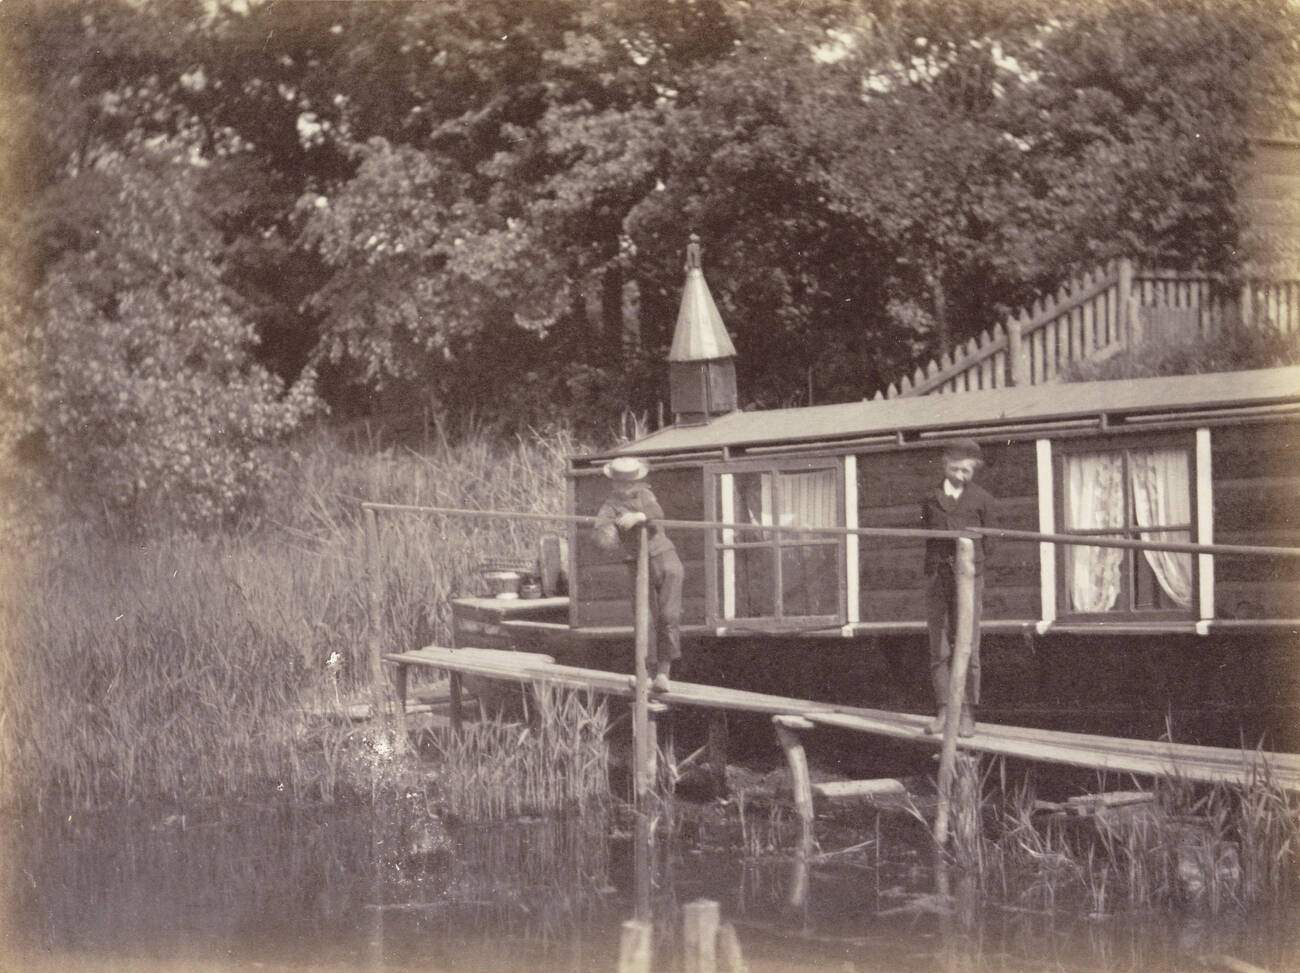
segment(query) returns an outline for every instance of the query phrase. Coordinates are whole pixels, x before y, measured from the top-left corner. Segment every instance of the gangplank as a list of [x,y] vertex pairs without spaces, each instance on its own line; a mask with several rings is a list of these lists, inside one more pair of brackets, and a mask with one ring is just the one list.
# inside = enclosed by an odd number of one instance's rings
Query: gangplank
[[[1266,781],[1286,790],[1300,792],[1300,755],[1119,738],[977,722],[975,735],[957,741],[962,750],[1118,773],[1174,778],[1205,783]],[[813,726],[834,727],[938,748],[941,739],[925,733],[926,716],[832,704],[674,680],[670,691],[653,697],[661,705],[748,712],[804,721]],[[462,674],[518,683],[541,682],[612,697],[633,698],[636,678],[625,674],[558,664],[548,656],[516,651],[432,646],[383,656],[397,671],[398,694],[404,707],[407,670],[411,667],[430,668],[451,673],[456,690]]]

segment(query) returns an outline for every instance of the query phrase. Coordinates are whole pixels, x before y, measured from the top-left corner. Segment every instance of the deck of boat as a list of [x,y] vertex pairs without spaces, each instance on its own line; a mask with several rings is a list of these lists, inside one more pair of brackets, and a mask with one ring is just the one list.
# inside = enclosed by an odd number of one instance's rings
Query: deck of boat
[[[1119,773],[1172,777],[1207,783],[1267,780],[1287,790],[1300,791],[1300,755],[1101,736],[980,722],[973,737],[959,739],[958,746],[965,750]],[[674,680],[669,691],[653,698],[661,704],[799,717],[817,726],[834,727],[937,747],[941,738],[924,733],[927,716],[832,704]],[[384,660],[402,670],[414,666],[520,683],[543,682],[604,695],[627,698],[635,696],[635,680],[631,675],[558,664],[547,656],[515,651],[433,646],[384,656]]]

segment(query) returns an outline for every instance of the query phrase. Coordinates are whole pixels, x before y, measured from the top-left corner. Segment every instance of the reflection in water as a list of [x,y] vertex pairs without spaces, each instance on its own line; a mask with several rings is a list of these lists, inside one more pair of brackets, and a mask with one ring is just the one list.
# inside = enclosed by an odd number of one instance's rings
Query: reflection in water
[[30,952],[173,958],[341,963],[355,969],[382,969],[441,960],[447,969],[586,968],[569,963],[593,929],[596,954],[612,956],[603,929],[622,911],[610,881],[609,830],[604,820],[516,820],[502,826],[447,829],[428,815],[246,812],[201,821],[137,814],[10,825],[11,868],[5,871],[15,947]]
[[[348,970],[609,971],[615,969],[620,923],[634,913],[638,886],[635,819],[516,820],[492,827],[446,827],[420,808],[375,815],[361,811],[214,813],[202,819],[144,813],[9,824],[5,898],[11,903],[15,946],[43,955],[128,959],[115,968],[142,968],[145,957],[171,961],[158,969],[191,968],[188,961],[216,963],[203,969],[275,969],[277,965]],[[1032,970],[1165,971],[1200,968],[1197,957],[1225,953],[1276,972],[1300,968],[1300,924],[1293,906],[1272,915],[1214,917],[1149,914],[1095,919],[987,904],[964,871],[935,869],[924,826],[900,827],[870,840],[875,826],[836,830],[820,819],[816,835],[802,833],[792,820],[773,847],[751,855],[735,828],[662,831],[643,871],[655,922],[655,970],[677,963],[682,904],[703,896],[720,902],[723,920],[736,924],[751,970],[962,971],[1021,973]]]

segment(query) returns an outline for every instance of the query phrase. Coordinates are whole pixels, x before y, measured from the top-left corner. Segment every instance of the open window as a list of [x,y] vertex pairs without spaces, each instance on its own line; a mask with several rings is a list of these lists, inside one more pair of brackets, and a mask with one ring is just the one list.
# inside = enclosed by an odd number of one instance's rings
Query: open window
[[844,525],[843,475],[838,460],[778,461],[711,465],[706,470],[711,492],[711,519],[744,526],[716,531],[709,546],[709,620],[714,625],[743,624],[758,627],[812,627],[842,623],[845,556],[843,535],[798,532],[799,527],[835,527]]
[[[1195,454],[1191,442],[1176,440],[1147,441],[1122,448],[1083,445],[1061,451],[1057,469],[1058,499],[1063,534],[1184,543],[1195,541]],[[1059,600],[1062,615],[1114,618],[1118,616],[1152,618],[1192,616],[1196,590],[1196,561],[1190,553],[1059,545],[1061,564]]]

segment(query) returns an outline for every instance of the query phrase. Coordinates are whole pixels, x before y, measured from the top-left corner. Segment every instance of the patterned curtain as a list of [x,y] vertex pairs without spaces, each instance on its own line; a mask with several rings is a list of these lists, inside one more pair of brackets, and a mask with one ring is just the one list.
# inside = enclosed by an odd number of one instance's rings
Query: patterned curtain
[[[1140,528],[1190,523],[1190,466],[1187,451],[1179,449],[1157,449],[1132,453],[1130,457],[1130,474],[1134,500],[1135,519]],[[1192,554],[1148,550],[1143,553],[1164,592],[1181,608],[1190,608],[1192,603]],[[1180,542],[1190,541],[1189,531],[1146,531],[1139,535],[1141,540]]]
[[[1068,498],[1067,529],[1084,530],[1124,527],[1123,455],[1117,453],[1096,453],[1066,456],[1065,463]],[[1121,570],[1124,553],[1121,549],[1070,545],[1066,557],[1069,594],[1072,610],[1080,612],[1108,612],[1115,606],[1121,586]]]

